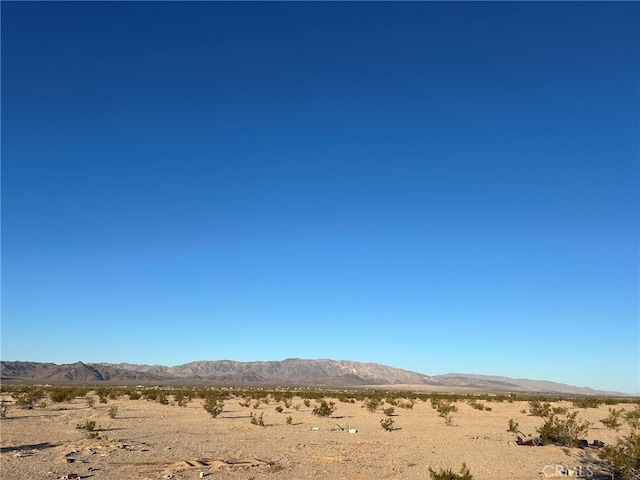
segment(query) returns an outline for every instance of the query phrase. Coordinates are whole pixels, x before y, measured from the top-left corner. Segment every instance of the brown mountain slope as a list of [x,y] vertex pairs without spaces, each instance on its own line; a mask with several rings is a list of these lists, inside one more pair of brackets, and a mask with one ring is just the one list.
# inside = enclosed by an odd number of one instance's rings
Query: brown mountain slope
[[237,385],[270,385],[350,387],[377,385],[405,385],[461,388],[469,390],[515,392],[533,392],[586,395],[595,394],[612,394],[616,392],[605,392],[553,382],[481,375],[451,374],[432,376],[373,363],[366,363],[342,360],[292,358],[281,361],[238,362],[229,360],[209,361],[198,361],[176,366],[95,363],[86,364],[82,362],[67,364],[9,361],[0,361],[0,380],[4,382],[23,383],[79,383],[94,384],[98,383],[129,384],[137,383],[170,384],[207,383]]

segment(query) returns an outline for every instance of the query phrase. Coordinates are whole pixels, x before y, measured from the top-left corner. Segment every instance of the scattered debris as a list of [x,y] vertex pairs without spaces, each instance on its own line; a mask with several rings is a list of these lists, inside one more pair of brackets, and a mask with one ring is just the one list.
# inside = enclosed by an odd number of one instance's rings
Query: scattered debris
[[524,440],[521,436],[517,436],[516,439],[516,444],[523,446],[541,446],[545,445],[543,443],[538,437],[526,440]]
[[605,443],[599,440],[593,440],[591,446],[595,448],[601,448],[605,446]]
[[321,429],[318,427],[310,427],[309,430],[312,431],[318,431]]
[[175,473],[195,468],[200,468],[200,478],[203,478],[213,471],[226,470],[246,469],[269,468],[273,466],[273,463],[253,458],[244,458],[240,459],[227,460],[211,459],[186,460],[171,462],[160,462],[142,463],[138,464],[141,468],[141,473],[148,474],[162,474],[164,478],[172,478]]

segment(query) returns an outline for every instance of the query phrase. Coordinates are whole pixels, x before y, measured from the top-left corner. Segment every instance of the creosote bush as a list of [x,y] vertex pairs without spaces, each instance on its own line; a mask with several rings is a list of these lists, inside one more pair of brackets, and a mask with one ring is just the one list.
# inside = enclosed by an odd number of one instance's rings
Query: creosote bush
[[212,396],[205,399],[203,406],[206,411],[214,418],[218,417],[220,413],[222,413],[224,405],[224,402]]
[[259,417],[251,413],[250,422],[251,424],[260,426],[264,427],[265,426],[263,418],[263,413],[261,413]]
[[493,409],[492,408],[485,405],[486,404],[481,403],[474,399],[470,399],[467,403],[473,408],[477,410],[484,411],[490,411]]
[[323,399],[319,406],[315,407],[312,412],[315,415],[321,417],[327,417],[331,416],[334,412],[336,407],[334,402],[328,402]]
[[537,430],[543,443],[553,443],[562,446],[572,447],[577,445],[578,441],[587,434],[590,425],[587,421],[575,419],[578,413],[577,411],[566,415],[565,420],[551,412],[545,419],[545,423],[540,427]]
[[116,418],[118,411],[118,407],[116,406],[111,406],[108,411],[108,416],[112,419]]
[[617,431],[621,428],[623,424],[621,420],[625,409],[617,410],[614,408],[609,408],[609,415],[605,419],[599,420],[606,428],[611,429]]
[[392,418],[385,418],[380,420],[380,423],[382,427],[385,431],[391,431],[394,429],[393,426],[395,422]]
[[519,426],[518,422],[513,419],[514,418],[509,418],[508,425],[508,430],[509,432],[518,433],[519,431]]
[[551,405],[549,402],[545,402],[535,399],[530,401],[529,402],[529,413],[531,416],[548,417],[551,413]]
[[[628,429],[628,433],[619,438],[616,442],[606,446],[601,449],[599,456],[606,464],[612,473],[620,475],[623,480],[637,480],[640,476],[640,406],[636,406],[634,410],[622,413],[621,411],[615,420],[621,420]],[[615,430],[619,429],[622,425],[616,428],[605,424],[607,428],[611,428]],[[616,425],[618,422],[612,422],[611,425]]]
[[577,399],[573,401],[573,406],[579,408],[598,408],[604,401],[600,399],[592,397],[584,397],[586,398]]
[[42,407],[47,404],[42,402],[46,402],[45,397],[45,392],[37,388],[27,387],[23,391],[12,394],[17,406],[24,409],[33,409],[37,405]]
[[453,418],[451,414],[457,411],[457,406],[454,405],[452,400],[449,399],[432,397],[431,400],[432,407],[437,411],[440,417],[444,418],[446,426],[450,426],[453,425]]
[[85,430],[89,438],[97,438],[98,434],[96,430],[98,430],[102,427],[98,425],[97,426],[95,421],[91,420],[87,420],[84,424],[77,424],[76,429]]
[[49,393],[49,397],[52,402],[57,403],[73,400],[76,396],[76,392],[74,389],[62,387],[53,387]]
[[381,398],[377,397],[372,397],[367,399],[366,399],[363,404],[364,408],[366,408],[369,412],[374,413],[375,413],[377,409],[381,406],[383,402]]
[[458,473],[453,472],[452,468],[445,469],[440,469],[436,472],[429,466],[429,472],[431,480],[473,480],[473,476],[472,476],[468,467],[463,463],[461,468]]

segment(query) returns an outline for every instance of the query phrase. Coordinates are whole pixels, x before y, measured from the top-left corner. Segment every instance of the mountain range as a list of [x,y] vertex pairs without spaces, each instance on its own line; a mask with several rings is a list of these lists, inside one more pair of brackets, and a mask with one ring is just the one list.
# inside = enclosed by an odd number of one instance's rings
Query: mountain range
[[199,384],[238,385],[257,386],[262,385],[336,387],[398,386],[410,386],[425,390],[440,390],[444,389],[492,392],[532,392],[574,395],[620,395],[615,392],[607,392],[581,387],[541,380],[516,379],[507,377],[452,373],[443,375],[432,376],[378,364],[342,360],[289,358],[281,361],[238,362],[229,360],[198,361],[171,367],[159,365],[143,365],[124,363],[83,363],[63,364],[16,361],[0,361],[0,381],[11,383],[29,383],[138,384]]

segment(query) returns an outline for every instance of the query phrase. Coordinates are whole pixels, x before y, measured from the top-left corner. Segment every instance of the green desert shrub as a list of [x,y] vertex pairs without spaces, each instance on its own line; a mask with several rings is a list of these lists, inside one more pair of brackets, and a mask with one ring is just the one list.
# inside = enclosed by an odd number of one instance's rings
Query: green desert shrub
[[101,428],[94,420],[88,420],[83,423],[77,425],[75,429],[84,430],[89,438],[96,438],[98,435],[97,430]]
[[9,403],[7,400],[3,399],[0,402],[0,418],[7,418],[9,410]]
[[363,404],[364,408],[366,408],[369,412],[374,413],[375,413],[378,408],[383,404],[382,399],[378,397],[372,397],[366,399]]
[[386,409],[385,408],[384,413],[385,415],[391,417],[389,416],[393,416],[395,412],[395,408],[394,407],[390,407]]
[[536,399],[529,401],[529,413],[531,416],[548,417],[551,413],[551,403],[547,402]]
[[470,399],[467,403],[473,408],[477,410],[484,411],[492,411],[491,407],[486,406],[485,404],[481,403],[474,399]]
[[621,428],[623,424],[621,420],[625,411],[624,409],[617,410],[614,408],[609,408],[609,415],[605,419],[599,420],[606,428],[611,429],[617,431]]
[[131,390],[127,393],[130,400],[138,400],[142,397],[142,393],[139,391],[135,390]]
[[214,418],[218,417],[223,410],[224,402],[213,396],[206,399],[203,405],[204,409]]
[[563,446],[571,447],[576,446],[579,440],[587,434],[590,426],[589,422],[582,420],[577,420],[576,417],[578,412],[574,412],[566,415],[566,418],[561,418],[555,414],[551,413],[545,418],[545,423],[540,427],[537,430],[543,443],[551,443]]
[[640,476],[640,407],[636,407],[634,410],[626,412],[620,414],[622,421],[628,430],[626,434],[618,438],[616,442],[602,448],[599,455],[613,474],[617,474],[621,476],[623,480],[637,480]]
[[45,398],[45,392],[42,390],[37,388],[27,387],[23,391],[17,392],[12,394],[17,406],[24,409],[33,409],[37,405],[41,405],[41,403]]
[[108,416],[112,419],[116,418],[118,411],[118,407],[116,406],[111,406],[108,411]]
[[380,420],[380,423],[382,427],[385,431],[391,431],[394,429],[393,426],[395,422],[392,418],[385,418]]
[[440,469],[436,472],[429,466],[429,472],[431,480],[473,480],[473,476],[472,476],[468,467],[463,463],[461,468],[458,473],[453,472],[452,468],[445,469]]
[[69,388],[61,387],[55,387],[50,390],[49,395],[50,400],[55,403],[59,403],[72,400],[76,397],[75,391]]
[[604,399],[602,399],[591,397],[582,398],[573,400],[573,406],[577,408],[597,408],[604,403]]
[[408,399],[406,400],[402,400],[398,402],[397,406],[401,408],[406,409],[408,410],[413,409],[415,403],[415,399]]
[[509,432],[518,433],[519,431],[519,426],[518,422],[513,419],[514,418],[509,418],[508,423],[508,430]]
[[312,410],[313,414],[320,417],[327,417],[331,416],[334,412],[336,408],[334,402],[328,402],[325,400],[321,400],[320,404]]
[[186,406],[191,400],[191,392],[185,389],[181,389],[173,392],[173,397],[176,404],[181,407],[186,407]]
[[441,398],[436,398],[432,397],[431,400],[432,405],[436,410],[440,417],[444,418],[445,422],[447,426],[453,425],[453,418],[452,413],[456,412],[458,409],[451,399]]
[[251,413],[250,419],[250,423],[254,425],[262,426],[263,427],[265,426],[263,418],[263,414],[262,412],[258,418],[258,416]]

